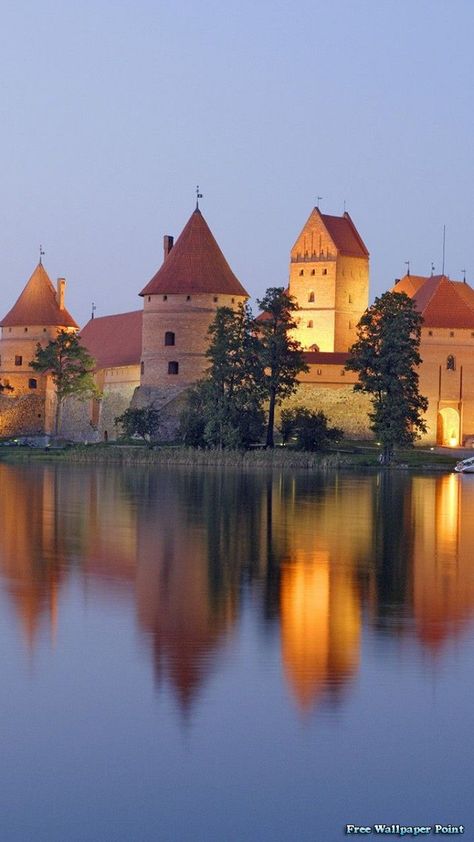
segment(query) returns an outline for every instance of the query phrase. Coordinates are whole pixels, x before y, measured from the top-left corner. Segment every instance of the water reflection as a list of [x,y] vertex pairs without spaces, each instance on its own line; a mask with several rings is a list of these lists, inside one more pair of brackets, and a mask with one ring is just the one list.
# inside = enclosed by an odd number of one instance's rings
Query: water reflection
[[0,568],[2,587],[14,606],[27,646],[34,648],[42,624],[54,632],[62,590],[77,580],[101,598],[126,600],[133,606],[136,622],[153,663],[157,685],[171,688],[182,710],[188,711],[231,641],[238,636],[243,600],[248,596],[257,622],[279,633],[282,674],[296,706],[307,712],[323,701],[338,704],[360,667],[363,620],[375,635],[416,639],[428,653],[436,654],[448,640],[461,634],[474,610],[471,521],[474,510],[474,489],[458,475],[411,477],[402,473],[360,476],[260,475],[256,473],[175,471],[47,466],[0,466]]

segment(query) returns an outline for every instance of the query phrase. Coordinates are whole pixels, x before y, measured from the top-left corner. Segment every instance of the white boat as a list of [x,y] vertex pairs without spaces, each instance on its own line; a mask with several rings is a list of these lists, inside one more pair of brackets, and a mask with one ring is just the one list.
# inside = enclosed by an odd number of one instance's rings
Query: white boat
[[454,471],[462,473],[474,473],[474,456],[460,461],[455,465]]

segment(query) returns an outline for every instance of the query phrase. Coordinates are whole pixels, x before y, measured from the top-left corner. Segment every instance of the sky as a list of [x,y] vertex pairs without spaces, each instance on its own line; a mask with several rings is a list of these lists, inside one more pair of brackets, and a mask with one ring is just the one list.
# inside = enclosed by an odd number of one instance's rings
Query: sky
[[37,263],[42,243],[46,268],[53,282],[59,275],[68,278],[66,305],[81,325],[88,320],[94,300],[98,316],[142,307],[138,294],[162,263],[162,235],[178,235],[194,209],[196,183],[204,194],[200,207],[231,267],[255,300],[269,287],[287,284],[290,249],[318,198],[322,212],[342,215],[344,202],[371,254],[371,300],[405,272],[407,259],[415,275],[441,271],[443,224],[446,228],[446,272],[454,279],[466,278],[474,285],[473,189],[474,67],[474,4],[469,0],[301,0],[297,3],[286,0],[152,0],[35,0],[3,0],[0,39],[0,164],[1,168],[0,233],[3,255],[1,316],[8,312]]

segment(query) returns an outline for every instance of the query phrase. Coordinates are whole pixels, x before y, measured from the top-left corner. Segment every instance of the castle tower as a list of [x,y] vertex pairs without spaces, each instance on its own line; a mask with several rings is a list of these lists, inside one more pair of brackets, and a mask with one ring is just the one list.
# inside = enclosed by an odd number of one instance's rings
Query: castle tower
[[226,306],[234,308],[246,301],[248,294],[230,268],[198,207],[197,206],[174,246],[171,236],[164,237],[164,263],[140,294],[144,299],[141,387],[168,387],[176,394],[202,377],[207,365],[205,354],[209,342],[207,331],[218,307]]
[[[60,330],[76,331],[80,328],[65,307],[64,299],[66,282],[64,278],[59,278],[55,289],[44,267],[40,261],[16,302],[0,323],[1,330],[0,347],[0,386],[2,401],[0,417],[0,435],[17,435],[50,430],[53,397],[49,377],[36,372],[28,365],[35,355],[37,344],[46,345],[50,340],[54,340]],[[23,400],[27,395],[32,399],[29,403]]]
[[369,277],[369,253],[348,213],[340,217],[322,214],[318,208],[314,208],[291,251],[289,281],[289,292],[296,300],[300,308],[298,315],[299,323],[296,337],[304,348],[328,352],[346,352],[356,339],[356,325],[368,305]]

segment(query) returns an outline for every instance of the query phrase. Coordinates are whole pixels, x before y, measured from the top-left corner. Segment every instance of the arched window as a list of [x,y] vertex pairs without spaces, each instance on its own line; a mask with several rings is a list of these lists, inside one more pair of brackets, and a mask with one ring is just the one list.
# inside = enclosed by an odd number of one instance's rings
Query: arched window
[[36,389],[37,387],[37,380],[34,378],[30,378],[28,384],[30,389]]
[[446,369],[449,370],[455,371],[456,367],[455,357],[452,355],[448,355],[446,362]]
[[143,375],[145,370],[145,366],[144,361],[141,361],[140,370],[141,370],[141,374]]
[[308,298],[308,302],[314,302],[315,300],[315,295],[313,291],[312,290],[309,294]]
[[308,329],[309,328],[313,328],[313,320],[309,320],[307,324]]
[[304,275],[304,271],[302,268],[299,272],[299,276],[303,276]]
[[171,375],[177,375],[179,372],[179,363],[176,361],[170,361],[168,364],[168,374]]
[[166,331],[165,334],[165,340],[164,342],[165,346],[174,346],[175,344],[175,333],[171,331]]

